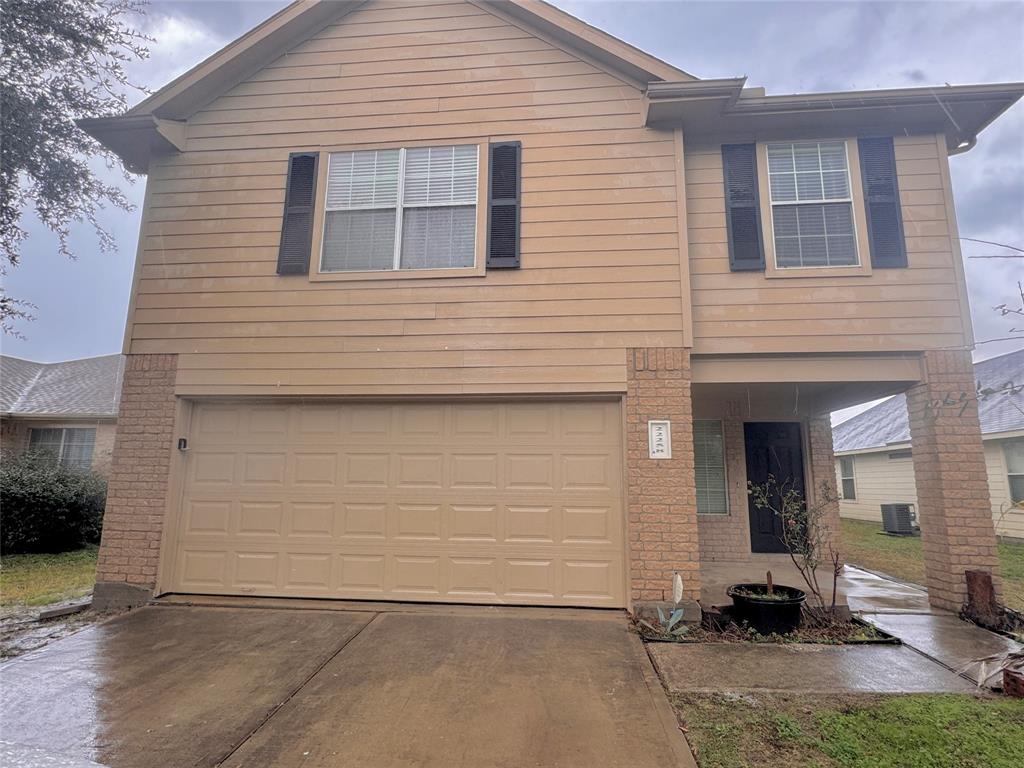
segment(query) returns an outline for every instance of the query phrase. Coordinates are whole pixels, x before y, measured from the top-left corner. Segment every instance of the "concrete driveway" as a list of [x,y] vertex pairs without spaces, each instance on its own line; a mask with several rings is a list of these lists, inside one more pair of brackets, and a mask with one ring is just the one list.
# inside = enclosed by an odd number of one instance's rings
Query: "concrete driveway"
[[167,605],[144,608],[89,629],[1,666],[0,765],[25,766],[273,766],[372,766],[561,767],[694,765],[638,639],[628,633],[624,614],[592,611],[472,608],[361,610],[319,610]]

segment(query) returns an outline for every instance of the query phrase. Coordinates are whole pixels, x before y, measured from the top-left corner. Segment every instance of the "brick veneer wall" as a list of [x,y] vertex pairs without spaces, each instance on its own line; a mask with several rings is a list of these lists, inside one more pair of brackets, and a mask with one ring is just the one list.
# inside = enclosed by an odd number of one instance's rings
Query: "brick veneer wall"
[[[626,422],[628,496],[627,500],[631,599],[635,601],[671,600],[673,572],[680,572],[683,578],[685,598],[695,600],[700,596],[700,561],[693,456],[692,412],[689,350],[676,348],[642,348],[627,350],[627,371]],[[647,421],[670,419],[672,435],[672,459],[649,459]]]
[[91,469],[105,477],[109,476],[113,455],[113,451],[116,435],[116,422],[97,422],[96,427],[95,439]]
[[150,596],[155,585],[174,437],[175,407],[174,387],[177,361],[177,355],[129,355],[126,361],[119,415],[108,482],[108,492],[97,572],[97,585],[93,601],[100,607],[141,601]]
[[749,560],[751,554],[745,452],[744,427],[742,420],[737,418],[735,407],[730,407],[729,415],[723,421],[723,430],[729,510],[728,515],[698,515],[700,550],[701,561],[720,561],[741,562]]
[[27,446],[28,440],[28,426],[24,421],[14,418],[5,418],[0,421],[0,455],[12,457],[21,454]]
[[[816,504],[821,498],[823,486],[827,485],[827,492],[831,499],[824,508],[822,523],[827,526],[828,535],[827,540],[841,556],[840,506],[836,484],[835,458],[833,448],[832,430],[830,417],[827,415],[811,419],[807,423],[807,428],[810,476],[807,480],[807,498]],[[828,568],[828,559],[824,564]],[[824,555],[828,557],[827,551]]]
[[999,591],[997,542],[991,516],[987,475],[978,414],[975,383],[970,352],[959,351],[931,351],[924,354],[926,380],[907,391],[907,401],[925,568],[925,578],[932,606],[958,611],[966,599],[965,570],[984,570],[992,573]]

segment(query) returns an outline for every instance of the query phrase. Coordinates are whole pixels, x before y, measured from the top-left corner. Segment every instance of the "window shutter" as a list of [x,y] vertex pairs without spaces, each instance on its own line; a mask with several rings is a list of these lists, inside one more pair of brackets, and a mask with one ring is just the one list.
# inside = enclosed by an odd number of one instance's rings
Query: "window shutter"
[[730,265],[732,271],[764,270],[765,265],[760,218],[760,201],[758,189],[756,151],[755,143],[723,145],[722,152]]
[[489,148],[489,197],[487,255],[487,269],[519,268],[520,264],[520,176],[521,142],[492,143]]
[[876,268],[898,268],[907,266],[907,259],[892,137],[860,138],[858,143],[872,266]]
[[277,271],[278,275],[307,274],[309,270],[317,174],[318,153],[294,153],[289,156],[288,176]]

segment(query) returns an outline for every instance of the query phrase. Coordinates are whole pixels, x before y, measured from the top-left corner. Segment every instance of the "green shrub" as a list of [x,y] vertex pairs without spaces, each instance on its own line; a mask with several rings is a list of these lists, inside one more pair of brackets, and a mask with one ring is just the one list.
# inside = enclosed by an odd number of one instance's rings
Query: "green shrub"
[[30,453],[0,461],[0,554],[55,552],[74,550],[99,541],[106,494],[106,481],[97,474],[73,470],[57,464],[51,455]]

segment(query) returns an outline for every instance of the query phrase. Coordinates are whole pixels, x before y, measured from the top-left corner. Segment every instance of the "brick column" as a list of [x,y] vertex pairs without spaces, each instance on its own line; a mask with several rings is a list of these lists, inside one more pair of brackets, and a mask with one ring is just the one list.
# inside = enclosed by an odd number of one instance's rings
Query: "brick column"
[[924,354],[925,381],[907,391],[907,403],[924,555],[925,577],[931,605],[958,612],[966,599],[965,570],[990,571],[999,589],[997,544],[991,513],[985,461],[979,422],[972,362],[968,351],[932,351]]
[[[840,507],[836,485],[836,473],[830,416],[826,415],[811,419],[807,422],[810,477],[806,483],[807,498],[813,503],[817,503],[822,494],[823,486],[828,486],[828,492],[832,498],[825,508],[822,521],[828,528],[828,540],[832,547],[841,553],[840,528]],[[830,563],[826,559],[824,567],[830,567]],[[829,556],[826,551],[823,556]]]
[[118,421],[108,482],[107,500],[98,562],[94,606],[100,610],[139,604],[149,599],[155,586],[174,438],[175,406],[174,387],[177,362],[177,355],[129,355],[126,362]]
[[[700,596],[700,567],[694,472],[689,350],[680,348],[627,349],[627,394],[626,398],[628,499],[631,601],[671,601],[673,572],[678,571],[682,574],[686,599],[695,600]],[[649,459],[648,421],[662,419],[671,421],[672,459]]]

